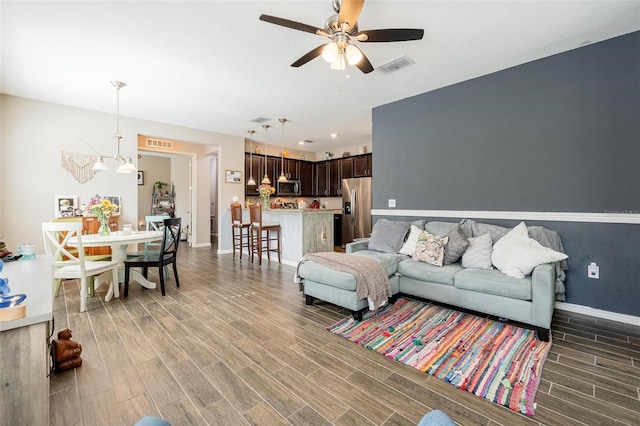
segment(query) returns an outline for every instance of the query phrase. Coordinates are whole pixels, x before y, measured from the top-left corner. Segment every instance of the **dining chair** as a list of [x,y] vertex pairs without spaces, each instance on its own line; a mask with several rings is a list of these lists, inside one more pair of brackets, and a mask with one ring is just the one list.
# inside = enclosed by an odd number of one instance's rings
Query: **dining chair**
[[[275,252],[278,256],[278,262],[281,263],[281,228],[279,222],[263,222],[262,217],[262,205],[259,203],[249,207],[251,224],[250,231],[251,238],[250,239],[251,261],[253,263],[254,254],[258,255],[258,261],[261,266],[262,253],[266,251],[268,260],[270,261],[270,253]],[[272,243],[275,243],[275,247],[272,247]]]
[[[150,215],[145,217],[145,221],[146,225],[145,227],[146,231],[161,231],[164,225],[164,220],[170,217],[166,215]],[[161,243],[156,241],[149,242],[144,242],[144,253],[140,252],[129,252],[127,255],[128,258],[132,258],[136,257],[153,252],[159,253],[161,247]],[[166,265],[164,268],[164,273],[167,279],[170,279],[168,268]]]
[[142,253],[138,256],[129,258],[124,261],[125,270],[124,287],[124,297],[128,297],[128,293],[130,272],[130,268],[135,267],[141,267],[143,276],[147,279],[149,267],[158,267],[161,292],[163,297],[165,294],[165,266],[172,264],[177,287],[179,287],[179,281],[177,269],[177,253],[180,240],[181,218],[165,218],[163,221],[163,235],[160,251],[150,251],[146,253]]
[[233,245],[233,257],[235,257],[236,250],[239,250],[240,254],[240,258],[242,260],[243,248],[247,248],[249,255],[250,253],[250,241],[251,243],[250,234],[250,229],[251,223],[243,221],[242,216],[242,208],[240,203],[232,203],[231,208],[232,241]]
[[[52,258],[53,276],[54,282],[58,282],[63,279],[80,279],[80,312],[86,312],[86,299],[91,277],[111,272],[111,278],[105,301],[111,300],[111,297],[119,297],[118,276],[118,262],[111,260],[86,260],[82,243],[82,222],[76,222],[42,222],[43,237],[46,253]],[[68,243],[71,238],[76,238],[75,251],[70,247]]]

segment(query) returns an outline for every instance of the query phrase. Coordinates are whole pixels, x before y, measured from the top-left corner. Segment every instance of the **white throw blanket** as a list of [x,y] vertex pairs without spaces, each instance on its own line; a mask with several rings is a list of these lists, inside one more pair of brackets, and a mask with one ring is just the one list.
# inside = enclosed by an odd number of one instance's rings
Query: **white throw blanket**
[[[307,253],[298,266],[306,261],[312,261],[339,271],[351,274],[356,278],[356,295],[357,299],[362,299],[367,298],[370,311],[385,305],[392,294],[388,277],[386,270],[378,261],[362,256],[357,256],[336,252],[323,252],[321,253]],[[300,283],[301,279],[296,269],[295,282]]]

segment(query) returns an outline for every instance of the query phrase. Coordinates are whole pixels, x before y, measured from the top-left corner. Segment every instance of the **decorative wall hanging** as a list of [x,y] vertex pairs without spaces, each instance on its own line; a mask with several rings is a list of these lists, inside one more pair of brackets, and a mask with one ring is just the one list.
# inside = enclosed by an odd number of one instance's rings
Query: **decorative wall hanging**
[[75,180],[81,183],[85,183],[93,178],[97,172],[91,169],[98,158],[97,151],[95,155],[68,151],[68,149],[80,143],[82,143],[89,147],[92,151],[96,152],[82,137],[81,139],[62,151],[61,162],[61,166],[73,176]]

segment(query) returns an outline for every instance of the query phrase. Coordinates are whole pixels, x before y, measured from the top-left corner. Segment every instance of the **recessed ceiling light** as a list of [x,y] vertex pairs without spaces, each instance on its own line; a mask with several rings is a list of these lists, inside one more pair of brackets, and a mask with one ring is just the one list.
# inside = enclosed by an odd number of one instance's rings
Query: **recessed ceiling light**
[[333,133],[329,136],[331,136],[331,138],[337,138],[338,135],[335,133]]
[[304,145],[305,142],[302,140],[298,142],[300,146],[301,145]]

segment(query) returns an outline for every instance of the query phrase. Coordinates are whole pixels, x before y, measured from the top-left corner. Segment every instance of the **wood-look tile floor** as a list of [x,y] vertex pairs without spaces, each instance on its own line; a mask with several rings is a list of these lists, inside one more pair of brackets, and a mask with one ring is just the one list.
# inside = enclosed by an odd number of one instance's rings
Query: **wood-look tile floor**
[[[329,333],[325,329],[348,314],[326,302],[307,306],[293,281],[294,267],[264,261],[261,267],[248,261],[247,256],[218,255],[208,248],[193,249],[182,246],[179,255],[180,289],[172,278],[167,283],[167,295],[162,297],[159,290],[143,290],[133,283],[128,297],[104,303],[105,286],[88,301],[88,311],[79,314],[79,290],[76,281],[66,281],[63,294],[54,301],[55,330],[71,327],[74,339],[83,344],[83,366],[77,370],[55,374],[51,378],[50,413],[51,425],[132,425],[144,415],[163,417],[175,425],[415,425],[425,413],[436,408],[445,411],[459,424],[492,425],[640,424],[640,328],[579,315],[557,312],[553,324],[553,348],[544,366],[535,416],[527,417],[494,404]],[[150,271],[150,278],[157,280],[157,274]]]

